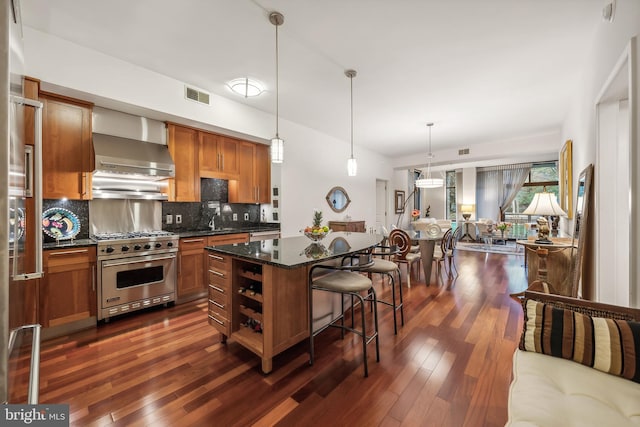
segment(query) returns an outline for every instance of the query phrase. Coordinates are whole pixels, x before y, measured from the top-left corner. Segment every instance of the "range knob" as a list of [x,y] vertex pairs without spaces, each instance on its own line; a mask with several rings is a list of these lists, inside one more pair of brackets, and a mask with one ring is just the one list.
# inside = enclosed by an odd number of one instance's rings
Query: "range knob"
[[151,248],[151,245],[148,243],[144,245],[144,249],[148,250],[149,249]]
[[110,246],[108,246],[105,250],[106,253],[110,253],[114,252],[114,248]]
[[161,243],[155,243],[155,248],[160,248],[162,246]]
[[129,249],[129,246],[125,246],[127,245],[121,247],[122,252],[126,252],[129,251],[130,247]]
[[168,247],[172,247],[173,246],[173,242],[168,242],[167,245]]
[[141,245],[137,244],[134,245],[134,250],[140,250],[142,248]]

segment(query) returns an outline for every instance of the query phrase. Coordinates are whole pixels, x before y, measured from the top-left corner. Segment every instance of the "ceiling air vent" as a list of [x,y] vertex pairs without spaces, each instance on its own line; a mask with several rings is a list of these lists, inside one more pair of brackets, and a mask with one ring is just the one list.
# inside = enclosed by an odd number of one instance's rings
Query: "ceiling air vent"
[[459,149],[458,154],[461,155],[468,155],[470,151],[469,148],[465,148],[467,149]]
[[191,87],[185,86],[185,97],[190,100],[201,103],[206,105],[210,105],[210,94],[196,89]]

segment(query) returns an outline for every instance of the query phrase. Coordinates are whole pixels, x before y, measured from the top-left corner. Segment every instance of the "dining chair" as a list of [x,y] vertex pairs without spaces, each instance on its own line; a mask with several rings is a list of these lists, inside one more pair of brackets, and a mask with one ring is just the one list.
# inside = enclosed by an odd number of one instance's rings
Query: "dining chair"
[[421,258],[420,252],[411,252],[411,240],[406,231],[399,229],[395,229],[390,232],[389,239],[389,244],[397,247],[398,253],[390,259],[397,264],[407,264],[407,286],[411,287],[411,274],[413,269],[413,265],[417,263],[419,265]]
[[[437,280],[443,282],[442,275],[443,269],[447,274],[450,279],[452,276],[452,267],[456,268],[453,260],[455,247],[454,232],[449,228],[445,233],[439,245],[434,248],[433,262],[436,263],[436,270]],[[450,266],[447,273],[447,263]],[[456,270],[456,277],[457,275],[457,268]]]
[[[341,314],[314,332],[313,302],[312,297],[309,306],[309,349],[310,355],[309,364],[314,365],[314,337],[329,327],[336,327],[341,329],[341,338],[344,338],[344,330],[352,332],[360,336],[362,340],[364,376],[368,378],[368,368],[367,345],[375,339],[376,361],[380,362],[379,347],[377,301],[376,293],[373,287],[371,279],[361,273],[363,269],[373,266],[373,261],[370,257],[367,261],[356,264],[341,265],[331,264],[315,264],[309,271],[309,289],[312,296],[314,291],[332,292],[340,294],[341,308]],[[360,329],[353,328],[354,306],[352,303],[352,327],[345,325],[344,318],[345,313],[344,306],[344,296],[358,299],[360,304],[361,324]],[[366,326],[365,305],[366,298],[370,298],[373,314],[373,331],[368,334]]]

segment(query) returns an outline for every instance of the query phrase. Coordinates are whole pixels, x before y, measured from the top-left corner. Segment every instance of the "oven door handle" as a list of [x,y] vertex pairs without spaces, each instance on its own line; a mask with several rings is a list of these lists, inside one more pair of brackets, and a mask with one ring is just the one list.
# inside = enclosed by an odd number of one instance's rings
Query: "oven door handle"
[[124,265],[137,264],[161,260],[175,259],[177,257],[174,255],[169,255],[171,256],[158,257],[146,260],[137,260],[125,262],[103,263],[103,268],[106,267],[111,267]]

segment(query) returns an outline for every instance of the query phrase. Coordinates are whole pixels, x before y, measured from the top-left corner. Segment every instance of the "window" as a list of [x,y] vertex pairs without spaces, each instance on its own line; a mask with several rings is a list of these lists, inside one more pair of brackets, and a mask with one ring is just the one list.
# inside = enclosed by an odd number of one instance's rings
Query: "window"
[[445,179],[446,185],[446,192],[445,196],[446,204],[446,219],[450,220],[455,221],[457,217],[456,188],[456,171],[447,171]]
[[509,222],[530,222],[534,219],[528,215],[523,215],[522,212],[528,207],[536,193],[541,193],[546,187],[546,191],[553,193],[558,197],[559,192],[558,177],[558,167],[557,162],[547,162],[545,163],[538,163],[533,165],[526,181],[505,213],[505,220]]

